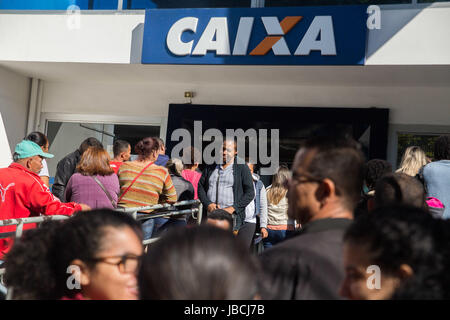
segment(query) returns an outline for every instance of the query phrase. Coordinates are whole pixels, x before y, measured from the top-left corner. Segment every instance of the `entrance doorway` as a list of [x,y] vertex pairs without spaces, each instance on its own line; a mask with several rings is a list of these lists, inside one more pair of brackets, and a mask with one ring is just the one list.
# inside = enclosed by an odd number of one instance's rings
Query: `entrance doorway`
[[50,176],[50,183],[52,183],[52,178],[55,176],[57,164],[63,157],[77,149],[83,140],[90,137],[95,137],[102,143],[105,149],[109,152],[111,157],[113,156],[113,143],[118,139],[128,141],[131,145],[133,155],[134,147],[142,138],[150,136],[160,136],[161,125],[131,125],[108,123],[73,122],[53,121],[47,121],[47,128],[46,133],[50,144],[49,153],[54,154],[54,158],[48,160],[48,165]]
[[[335,108],[301,107],[223,106],[211,105],[171,104],[169,108],[169,114],[167,128],[167,153],[169,154],[178,141],[171,141],[172,132],[179,128],[187,129],[192,137],[194,136],[194,122],[200,120],[202,135],[209,129],[218,129],[224,137],[227,129],[242,129],[246,132],[249,128],[257,130],[264,129],[274,129],[279,131],[278,151],[279,159],[278,163],[290,167],[301,142],[309,137],[321,135],[342,135],[351,137],[360,142],[367,160],[375,158],[386,159],[387,151],[389,109],[381,108]],[[208,138],[208,141],[203,141],[203,151],[210,142]],[[264,182],[270,181],[270,177],[262,177]],[[270,149],[271,142],[269,134],[267,144]],[[246,147],[246,154],[240,154],[241,159],[248,155]]]

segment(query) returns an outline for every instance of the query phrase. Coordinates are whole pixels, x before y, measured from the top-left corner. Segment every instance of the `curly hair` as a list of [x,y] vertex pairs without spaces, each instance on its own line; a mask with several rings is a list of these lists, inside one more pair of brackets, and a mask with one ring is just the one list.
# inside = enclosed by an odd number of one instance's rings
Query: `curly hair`
[[431,300],[450,299],[450,276],[448,272],[450,265],[450,252],[448,243],[450,242],[450,221],[448,220],[437,219],[434,221],[433,232],[440,257],[441,258],[436,259],[437,263],[434,268],[434,272],[418,274],[408,280],[395,291],[392,299],[397,300]]
[[159,141],[152,137],[148,137],[143,139],[136,144],[135,149],[136,154],[138,154],[140,158],[146,159],[150,157],[153,152],[159,150],[160,146]]
[[67,220],[59,221],[48,221],[41,224],[39,228],[27,230],[22,237],[16,241],[11,250],[5,257],[5,271],[4,280],[7,286],[13,288],[13,299],[36,299],[40,300],[59,299],[65,296],[72,297],[80,291],[67,288],[66,282],[69,276],[67,269],[73,260],[78,259],[86,263],[88,268],[93,268],[95,264],[91,259],[96,257],[97,253],[103,249],[105,233],[105,228],[111,227],[116,228],[130,227],[141,240],[142,232],[140,224],[127,214],[104,209],[87,212],[80,212]]
[[435,236],[439,221],[423,210],[415,207],[400,205],[379,208],[370,213],[359,216],[344,234],[344,241],[351,244],[364,247],[370,258],[370,264],[378,265],[383,272],[389,274],[396,274],[402,264],[407,264],[413,269],[414,275],[424,278],[444,270],[445,263],[439,239]]
[[365,163],[363,170],[364,170],[364,179],[369,190],[373,190],[378,180],[384,175],[392,172],[392,165],[388,161],[380,159],[372,159]]

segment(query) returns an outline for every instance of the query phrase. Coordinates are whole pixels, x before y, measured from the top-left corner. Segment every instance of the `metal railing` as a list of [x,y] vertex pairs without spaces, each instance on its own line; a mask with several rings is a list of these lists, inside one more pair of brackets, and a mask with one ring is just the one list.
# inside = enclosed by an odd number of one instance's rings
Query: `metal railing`
[[[11,237],[20,238],[23,233],[23,226],[26,224],[34,224],[41,223],[45,221],[54,220],[52,221],[59,220],[64,220],[69,218],[69,216],[59,215],[54,215],[50,216],[44,216],[24,218],[0,220],[0,227],[10,226],[15,225],[17,226],[15,232],[0,232],[0,239],[11,238]],[[12,294],[12,290],[8,289],[4,286],[3,280],[3,276],[5,272],[5,268],[0,268],[0,293],[6,295],[6,299],[10,301]]]
[[68,219],[70,216],[58,215],[54,215],[50,216],[44,216],[24,218],[0,220],[0,227],[15,225],[17,225],[16,232],[6,232],[0,233],[0,239],[8,238],[13,237],[20,238],[23,233],[23,228],[24,224],[41,223],[45,221],[54,220],[61,220]]
[[[172,204],[162,204],[147,206],[128,208],[117,208],[116,211],[127,213],[132,215],[136,220],[141,221],[163,217],[181,216],[182,215],[191,214],[192,218],[197,221],[197,225],[201,223],[203,206],[199,200],[190,200],[186,201],[182,201]],[[23,226],[26,224],[36,223],[37,224],[51,220],[61,220],[68,219],[70,216],[57,215],[52,216],[44,216],[24,218],[0,220],[0,227],[16,225],[17,227],[15,232],[6,232],[0,233],[0,239],[11,238],[11,237],[20,238],[23,234]],[[0,293],[5,294],[8,301],[12,298],[12,290],[5,287],[3,283],[3,276],[5,272],[5,268],[0,268]],[[158,240],[160,238],[151,238],[153,239],[144,240],[142,245],[147,245]],[[188,209],[176,210],[181,206],[192,206]],[[147,211],[149,210],[156,210],[156,212],[146,213],[141,211]]]
[[[136,220],[141,221],[163,217],[170,217],[183,215],[190,214],[194,220],[197,220],[197,224],[200,224],[202,219],[203,206],[200,200],[189,200],[177,202],[173,204],[161,204],[149,206],[136,207],[128,208],[117,208],[116,211],[124,212],[132,215]],[[147,245],[152,243],[158,240],[160,238],[152,238],[143,241],[143,245]],[[191,209],[184,209],[178,210],[176,209],[181,206],[191,206]],[[147,213],[141,211],[147,211],[149,210],[156,210],[156,212]],[[194,216],[196,212],[197,216]]]

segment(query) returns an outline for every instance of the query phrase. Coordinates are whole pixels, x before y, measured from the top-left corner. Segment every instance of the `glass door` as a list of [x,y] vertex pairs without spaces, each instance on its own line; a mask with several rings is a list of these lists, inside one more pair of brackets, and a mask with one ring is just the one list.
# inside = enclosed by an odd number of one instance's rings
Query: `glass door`
[[144,137],[153,136],[160,136],[160,125],[131,125],[108,123],[69,122],[55,121],[47,121],[47,128],[46,133],[48,137],[50,145],[49,152],[56,156],[48,161],[48,165],[50,176],[50,184],[52,184],[58,162],[68,154],[76,150],[85,139],[90,137],[94,137],[101,141],[105,149],[109,152],[111,157],[113,157],[113,143],[118,139],[128,141],[131,145],[133,154],[135,144]]

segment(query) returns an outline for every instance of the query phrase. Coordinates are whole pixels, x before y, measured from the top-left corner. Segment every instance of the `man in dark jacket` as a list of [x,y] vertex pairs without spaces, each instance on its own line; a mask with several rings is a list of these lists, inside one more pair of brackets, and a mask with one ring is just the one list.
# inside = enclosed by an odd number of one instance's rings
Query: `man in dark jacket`
[[157,137],[152,137],[157,140],[159,145],[158,156],[155,162],[156,165],[162,166],[166,166],[166,165],[170,158],[165,153],[166,151],[164,142],[161,138]]
[[241,164],[237,164],[237,145],[235,141],[231,140],[223,142],[223,165],[212,165],[205,168],[202,173],[198,186],[198,196],[203,205],[204,209],[203,218],[206,220],[208,213],[218,209],[223,209],[235,217],[235,222],[234,231],[238,230],[243,224],[245,217],[245,207],[254,199],[255,194],[251,172],[245,162]]
[[353,218],[353,211],[359,199],[363,181],[363,156],[357,143],[352,140],[336,138],[325,138],[317,137],[307,141],[296,154],[292,169],[292,177],[289,183],[288,197],[289,205],[288,214],[291,219],[295,219],[303,226],[299,234],[264,252],[261,257],[261,261],[265,277],[263,282],[266,286],[261,293],[263,299],[339,299],[339,288],[344,278],[343,257],[343,235]]
[[66,202],[64,195],[66,186],[70,178],[75,172],[76,167],[80,160],[83,153],[91,146],[103,148],[103,144],[94,137],[90,137],[83,141],[78,149],[71,153],[66,156],[58,162],[57,167],[54,183],[52,187],[52,193],[57,197],[63,202]]

